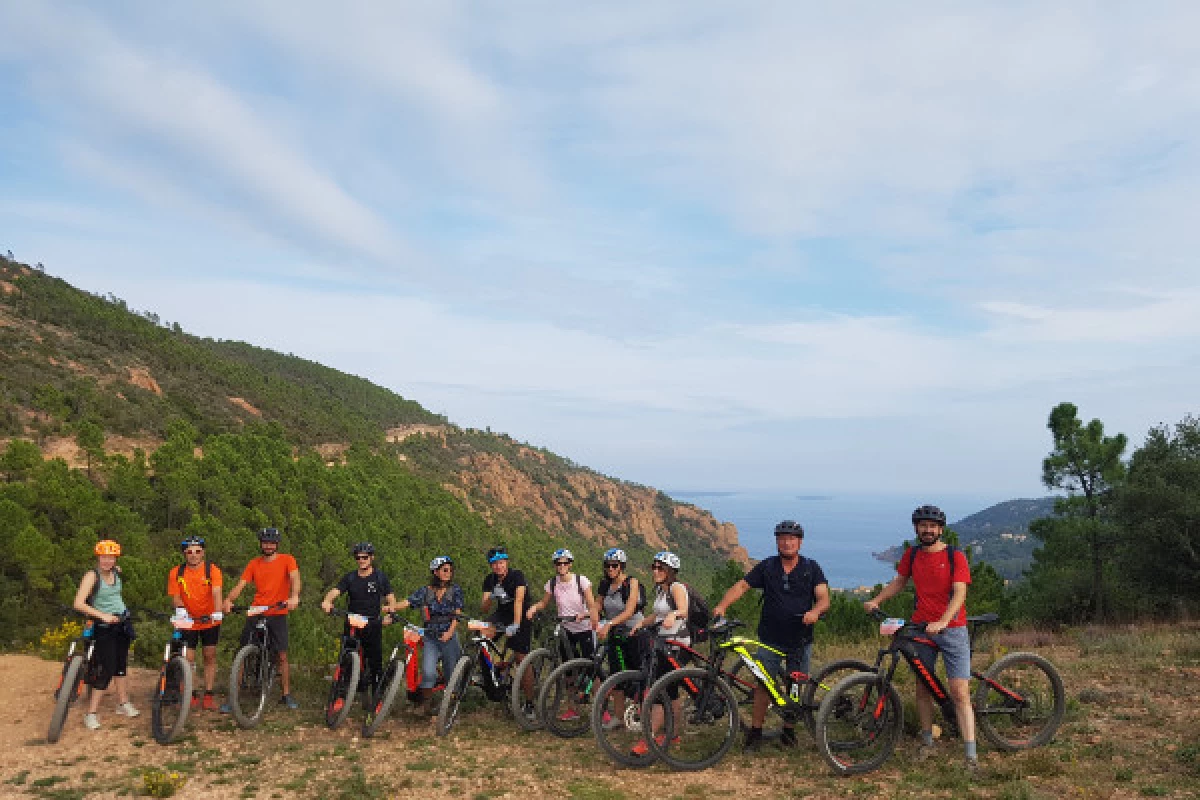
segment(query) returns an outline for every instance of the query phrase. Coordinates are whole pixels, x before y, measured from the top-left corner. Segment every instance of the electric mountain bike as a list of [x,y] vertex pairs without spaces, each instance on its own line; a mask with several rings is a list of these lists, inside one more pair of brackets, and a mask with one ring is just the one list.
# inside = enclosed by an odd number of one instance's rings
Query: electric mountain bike
[[620,666],[624,669],[623,645],[628,637],[613,630],[605,640],[598,643],[591,657],[571,659],[555,668],[543,682],[538,695],[538,714],[547,730],[560,738],[574,738],[588,732],[591,722],[591,710],[598,688],[608,676],[608,649],[615,647]]
[[[406,689],[407,696],[410,702],[415,703],[419,700],[420,669],[424,630],[409,623],[404,623],[402,643],[397,643],[392,649],[372,693],[372,702],[364,717],[362,725],[362,737],[369,738],[375,734],[388,716],[402,687]],[[398,619],[393,613],[392,618]]]
[[284,608],[288,604],[281,602],[271,606],[234,607],[231,612],[245,612],[248,617],[257,617],[248,642],[238,650],[231,665],[229,683],[229,703],[234,717],[240,727],[247,729],[255,728],[262,720],[268,694],[277,673],[276,654],[264,613],[269,610]]
[[[55,701],[47,736],[47,743],[54,743],[58,741],[70,708],[84,695],[90,698],[92,677],[95,669],[93,658],[95,643],[95,625],[103,624],[90,619],[84,621],[80,636],[70,644],[61,669],[58,685],[54,693]],[[82,690],[85,683],[88,687],[86,693]]]
[[[877,610],[871,614],[881,620],[880,633],[892,637],[887,647],[879,649],[873,670],[845,677],[825,697],[816,716],[816,739],[819,753],[836,773],[844,775],[865,773],[883,765],[891,755],[903,731],[903,705],[892,679],[901,659],[907,662],[915,677],[930,693],[951,731],[958,731],[954,703],[941,680],[919,660],[916,645],[937,646],[925,633],[925,625],[890,619]],[[1042,746],[1052,739],[1065,714],[1065,691],[1058,670],[1044,657],[1030,652],[1013,652],[1002,657],[982,672],[973,670],[972,704],[978,731],[998,749],[1010,751]],[[972,644],[978,627],[998,621],[996,613],[967,618]]]
[[[653,706],[669,707],[671,698],[683,696],[683,714],[664,714],[662,734],[645,739],[651,751],[675,770],[703,770],[718,762],[730,749],[743,725],[740,715],[738,698],[733,688],[749,679],[768,694],[768,708],[778,714],[789,728],[801,720],[811,733],[815,727],[815,716],[824,695],[843,677],[871,669],[867,663],[856,660],[839,660],[826,665],[814,676],[795,669],[772,675],[756,656],[761,649],[785,656],[784,652],[751,638],[734,635],[735,629],[746,626],[742,621],[719,617],[708,629],[714,655],[699,666],[686,667],[667,673],[653,684],[643,701],[642,718],[646,720]],[[736,670],[723,667],[729,656],[734,656]]]
[[193,688],[193,668],[187,657],[187,646],[183,637],[183,631],[192,629],[195,624],[204,624],[214,620],[210,615],[194,618],[186,616],[170,616],[170,622],[174,630],[164,649],[163,661],[151,702],[151,719],[153,736],[159,744],[168,744],[175,740],[185,725],[189,712]]
[[436,722],[435,729],[438,736],[446,736],[457,720],[461,703],[472,685],[478,684],[489,701],[505,704],[510,700],[512,682],[511,665],[512,653],[506,649],[502,650],[488,634],[494,635],[495,627],[489,622],[471,619],[466,624],[471,634],[468,644],[464,647],[465,654],[459,659],[446,683]]
[[[325,717],[327,726],[332,729],[339,727],[348,715],[360,683],[362,671],[365,667],[365,656],[360,636],[361,632],[370,624],[381,619],[335,609],[328,613],[332,616],[346,617],[349,632],[340,636],[340,646],[325,707]],[[369,699],[366,707],[370,709],[373,704]],[[370,692],[370,687],[366,687],[365,691]]]
[[[537,710],[541,688],[547,676],[559,666],[575,656],[563,622],[578,621],[574,616],[558,617],[553,627],[545,628],[539,617],[534,616],[535,633],[534,640],[539,641],[540,646],[531,650],[515,668],[513,676],[513,690],[511,694],[511,711],[518,725],[525,730],[532,731],[541,728],[544,722]],[[532,686],[532,690],[526,691],[527,682]],[[527,680],[526,675],[533,675]]]

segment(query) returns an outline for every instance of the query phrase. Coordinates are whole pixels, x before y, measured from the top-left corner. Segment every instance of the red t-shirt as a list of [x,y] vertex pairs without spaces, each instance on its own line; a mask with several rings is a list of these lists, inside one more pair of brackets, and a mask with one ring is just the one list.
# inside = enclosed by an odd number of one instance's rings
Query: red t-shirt
[[[299,570],[296,561],[290,554],[276,554],[272,561],[267,561],[261,556],[254,559],[247,565],[241,576],[241,580],[255,585],[254,605],[268,606],[287,601],[290,595],[290,573]],[[285,608],[266,612],[266,616],[286,615],[289,611]]]
[[[221,588],[223,579],[220,569],[214,564],[210,564],[211,584],[206,581],[204,563],[196,567],[191,567],[184,565],[172,568],[169,574],[167,584],[167,592],[169,596],[179,596],[185,609],[193,619],[210,615],[216,610],[213,598],[213,587]],[[193,624],[194,631],[210,628],[219,623]]]
[[[941,617],[949,605],[952,589],[949,562],[949,547],[935,552],[927,552],[918,547],[911,547],[902,557],[896,569],[899,575],[912,578],[917,600],[912,621],[918,623],[936,622]],[[965,554],[960,550],[955,550],[954,582],[971,583],[969,567]],[[965,602],[947,627],[966,626]],[[909,564],[909,553],[913,563]]]

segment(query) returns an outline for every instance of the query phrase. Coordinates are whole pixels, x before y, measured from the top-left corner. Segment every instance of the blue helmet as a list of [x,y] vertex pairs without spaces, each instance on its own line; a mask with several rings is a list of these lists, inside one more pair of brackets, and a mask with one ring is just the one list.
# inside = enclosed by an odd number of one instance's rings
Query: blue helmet
[[617,562],[623,565],[628,563],[628,557],[624,550],[617,548],[611,548],[604,553],[603,558],[603,562]]
[[563,548],[555,550],[552,556],[552,561],[557,562],[560,560],[565,560],[573,562],[574,558],[572,553],[569,549]]

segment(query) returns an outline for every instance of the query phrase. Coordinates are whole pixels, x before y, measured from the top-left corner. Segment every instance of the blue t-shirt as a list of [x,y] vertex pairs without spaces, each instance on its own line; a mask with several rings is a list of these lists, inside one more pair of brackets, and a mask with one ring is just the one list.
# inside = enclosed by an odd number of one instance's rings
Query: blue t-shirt
[[821,568],[815,561],[801,556],[790,573],[785,574],[780,556],[771,556],[757,563],[743,578],[750,586],[763,592],[763,607],[757,634],[763,642],[782,649],[799,647],[813,641],[813,627],[802,622],[802,615],[812,609],[816,601],[815,588],[827,581]]

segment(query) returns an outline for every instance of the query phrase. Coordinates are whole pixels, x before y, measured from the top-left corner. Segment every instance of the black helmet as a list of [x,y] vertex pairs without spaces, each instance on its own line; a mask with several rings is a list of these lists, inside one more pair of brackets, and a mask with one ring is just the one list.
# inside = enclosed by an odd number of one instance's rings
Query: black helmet
[[259,531],[258,536],[258,540],[261,542],[270,542],[279,543],[281,540],[281,535],[278,529],[273,527],[268,527]]
[[783,535],[793,535],[804,538],[804,530],[800,524],[792,520],[784,520],[775,525],[774,533],[776,536]]
[[933,521],[945,527],[946,521],[946,515],[941,509],[933,505],[923,505],[915,509],[912,515],[912,524],[915,525],[920,521]]
[[206,545],[204,538],[195,535],[184,538],[180,543],[180,547],[182,551],[186,551],[190,547],[199,547],[204,549]]
[[356,556],[360,554],[374,555],[375,551],[372,543],[368,542],[360,542],[353,545],[351,549],[352,556]]

